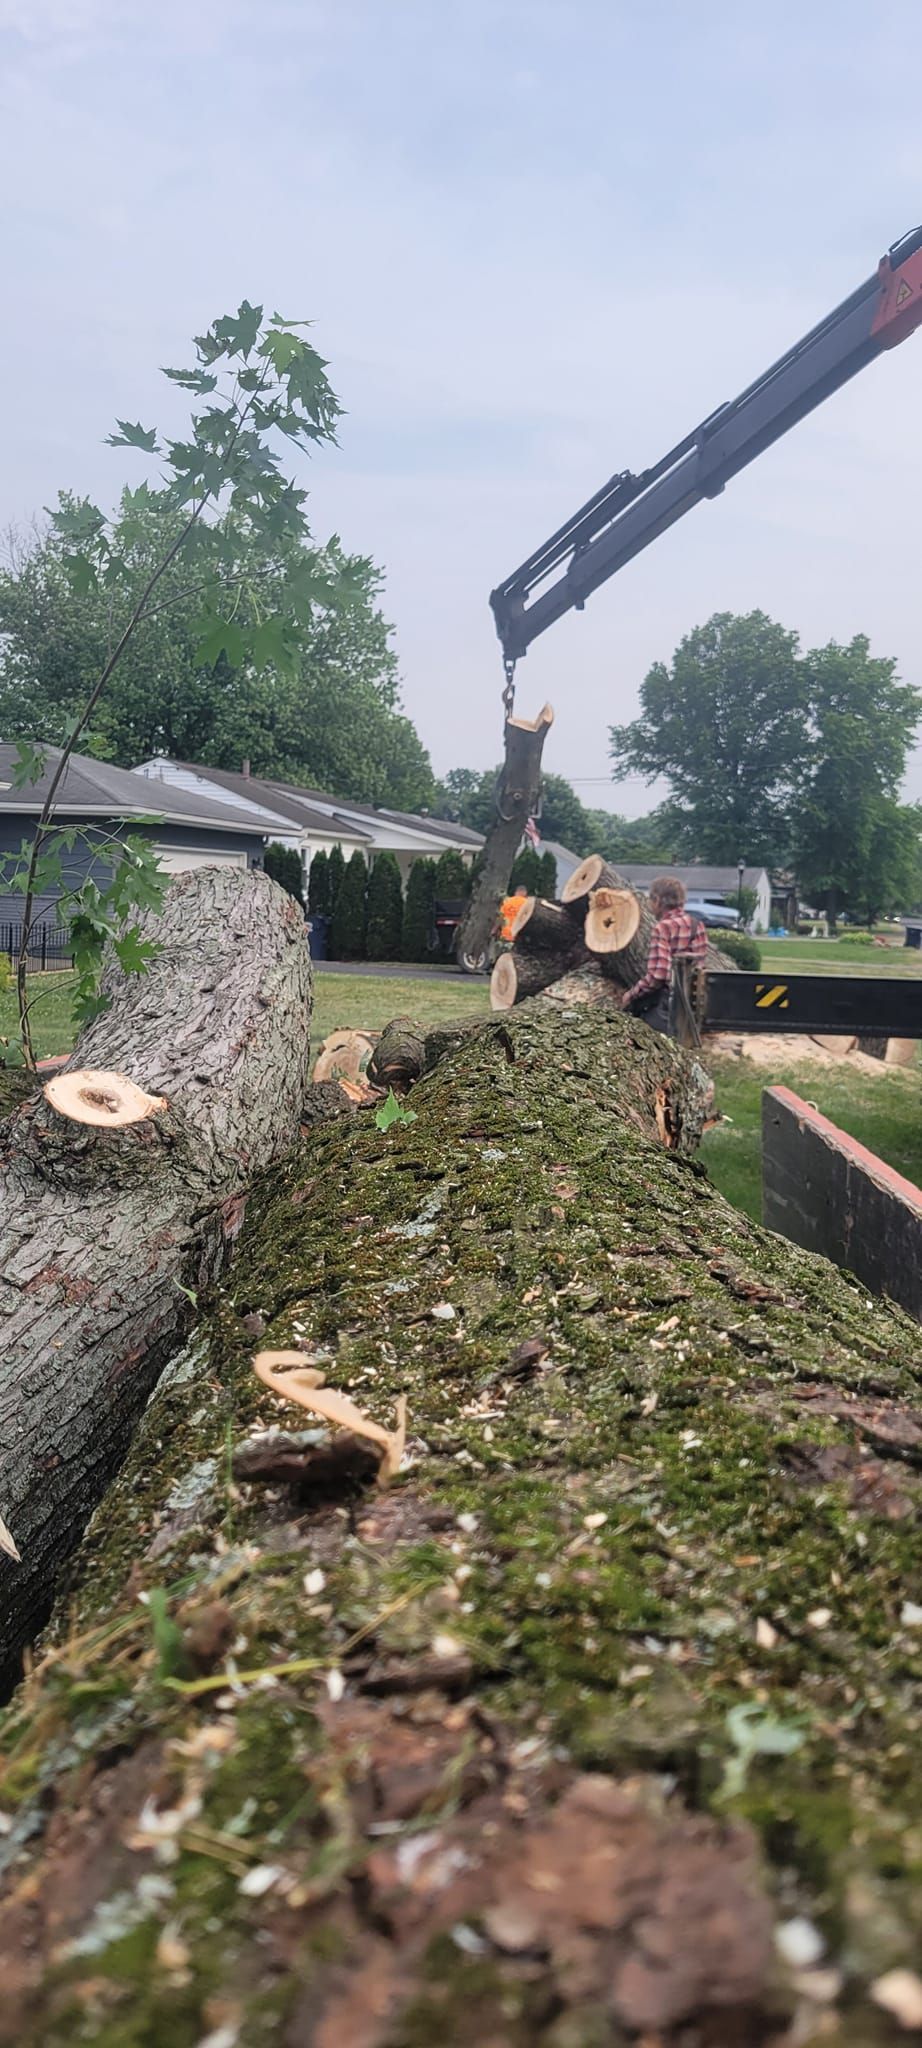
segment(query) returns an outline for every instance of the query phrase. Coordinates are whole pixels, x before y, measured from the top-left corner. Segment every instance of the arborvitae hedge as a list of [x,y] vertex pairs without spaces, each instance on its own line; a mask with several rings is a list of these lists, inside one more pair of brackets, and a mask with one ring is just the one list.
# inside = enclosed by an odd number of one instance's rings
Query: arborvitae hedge
[[420,859],[413,863],[408,880],[404,905],[401,941],[401,957],[407,961],[430,961],[433,956],[435,884],[436,863],[427,859]]
[[264,869],[267,874],[303,905],[302,868],[300,855],[297,849],[273,842],[267,846],[264,858]]
[[330,860],[326,852],[322,850],[312,856],[308,876],[308,913],[313,916],[330,916],[332,908],[332,895],[330,865]]
[[332,958],[345,960],[365,958],[368,870],[363,854],[356,849],[346,866],[343,880],[334,901],[331,932]]
[[371,960],[395,961],[402,956],[403,893],[399,865],[393,853],[385,852],[376,857],[369,879],[367,899],[367,957]]
[[435,865],[435,896],[440,902],[468,898],[471,880],[470,870],[458,850],[449,848],[442,853]]

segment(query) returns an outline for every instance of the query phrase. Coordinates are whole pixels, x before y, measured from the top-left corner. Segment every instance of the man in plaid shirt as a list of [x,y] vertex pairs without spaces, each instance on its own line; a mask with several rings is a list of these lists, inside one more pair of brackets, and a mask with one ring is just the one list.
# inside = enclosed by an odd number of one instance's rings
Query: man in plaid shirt
[[622,997],[622,1008],[642,1016],[651,1027],[665,1033],[669,1031],[669,994],[673,963],[679,954],[690,955],[694,960],[703,961],[707,950],[706,928],[685,910],[685,891],[681,881],[672,877],[662,877],[652,883],[649,894],[650,905],[656,920],[652,934],[646,972]]

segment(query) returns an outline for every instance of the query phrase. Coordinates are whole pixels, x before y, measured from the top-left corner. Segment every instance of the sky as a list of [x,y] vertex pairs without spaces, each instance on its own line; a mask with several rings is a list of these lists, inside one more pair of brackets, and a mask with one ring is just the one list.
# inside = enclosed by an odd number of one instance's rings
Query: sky
[[[188,355],[188,337],[244,298],[311,321],[345,411],[337,448],[313,458],[308,475],[312,529],[378,561],[409,711],[439,770],[491,766],[501,755],[501,667],[488,593],[617,470],[644,468],[756,376],[874,270],[883,250],[922,219],[922,149],[911,89],[922,47],[919,0],[776,0],[770,9],[732,0],[215,0],[0,0],[0,214],[5,313],[0,329],[3,412],[0,524],[27,522],[65,486],[111,505],[141,459],[103,446],[116,416],[175,427],[177,400],[157,370]],[[639,815],[662,792],[609,780],[608,726],[635,716],[643,674],[713,611],[764,609],[812,645],[861,633],[922,687],[917,500],[922,463],[922,331],[879,361],[537,642],[517,670],[519,713],[556,707],[544,766],[571,778],[585,803]],[[922,751],[911,762],[907,793],[922,798]]]

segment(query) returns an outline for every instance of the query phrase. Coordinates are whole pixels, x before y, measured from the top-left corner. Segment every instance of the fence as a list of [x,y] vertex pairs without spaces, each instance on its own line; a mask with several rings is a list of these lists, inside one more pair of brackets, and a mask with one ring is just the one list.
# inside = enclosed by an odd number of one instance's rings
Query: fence
[[[69,935],[67,931],[52,923],[42,923],[32,928],[27,955],[30,970],[43,972],[68,970],[72,967],[73,961]],[[17,961],[22,941],[22,921],[0,923],[0,951],[13,962]]]

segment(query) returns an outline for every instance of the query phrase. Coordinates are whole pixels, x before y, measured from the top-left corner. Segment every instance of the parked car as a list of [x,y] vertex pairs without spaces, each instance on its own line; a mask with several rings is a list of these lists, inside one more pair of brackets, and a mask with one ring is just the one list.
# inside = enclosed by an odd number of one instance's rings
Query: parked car
[[686,898],[686,908],[689,913],[700,920],[708,928],[731,930],[740,929],[740,917],[737,909],[718,899],[712,899],[704,896],[689,894]]

